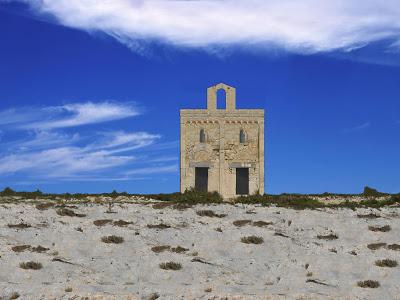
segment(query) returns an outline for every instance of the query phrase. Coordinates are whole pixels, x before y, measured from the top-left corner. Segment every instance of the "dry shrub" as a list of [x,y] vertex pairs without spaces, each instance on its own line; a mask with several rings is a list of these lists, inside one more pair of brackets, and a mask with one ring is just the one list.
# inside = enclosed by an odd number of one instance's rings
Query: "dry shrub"
[[269,226],[267,225],[272,225],[273,223],[273,222],[257,221],[256,221],[252,223],[253,226],[262,227]]
[[179,246],[173,248],[171,248],[171,251],[177,253],[182,253],[188,251],[189,249]]
[[160,253],[165,251],[170,250],[171,247],[167,245],[163,245],[159,246],[155,246],[151,248],[152,251],[156,253]]
[[166,229],[171,227],[172,226],[162,223],[158,223],[160,224],[148,224],[147,227],[151,229]]
[[49,248],[42,247],[40,244],[39,246],[35,247],[32,248],[31,251],[41,253],[49,250]]
[[330,233],[331,234],[323,235],[317,235],[317,238],[320,239],[327,240],[331,240],[338,239],[338,236],[336,234]]
[[174,203],[170,202],[159,202],[161,203],[157,203],[152,206],[153,209],[163,209],[174,205]]
[[12,249],[12,251],[17,252],[22,252],[28,249],[30,249],[31,246],[29,245],[16,245],[18,246],[13,246]]
[[66,208],[61,208],[56,211],[58,215],[62,216],[77,217],[84,217],[87,215],[83,214],[78,214],[73,211],[73,210]]
[[378,281],[370,280],[366,280],[364,281],[360,281],[356,284],[360,287],[365,288],[378,288],[380,285]]
[[237,220],[233,222],[233,226],[234,225],[238,227],[241,227],[247,225],[251,223],[251,220]]
[[46,202],[44,203],[40,203],[36,205],[36,209],[40,210],[43,211],[41,210],[46,210],[50,208],[55,206],[55,203],[50,202]]
[[382,260],[377,260],[375,263],[376,266],[383,267],[396,267],[398,265],[397,261],[389,259],[384,259]]
[[12,228],[23,229],[30,228],[31,226],[32,225],[28,224],[22,222],[18,224],[10,224],[6,225],[10,228]]
[[386,226],[370,226],[368,227],[370,231],[377,232],[387,232],[391,230],[391,227],[388,225],[384,225]]
[[226,216],[226,214],[216,214],[214,211],[210,210],[199,210],[201,211],[197,211],[196,214],[200,216],[213,217],[221,218]]
[[124,239],[121,237],[113,235],[109,236],[102,237],[102,242],[107,243],[120,244],[124,242]]
[[385,243],[373,243],[366,246],[371,250],[377,250],[381,248],[386,247],[387,244]]
[[123,227],[124,227],[130,224],[133,224],[133,222],[129,222],[122,220],[117,220],[119,221],[114,221],[113,224],[114,226]]
[[101,220],[96,220],[92,223],[95,225],[101,227],[101,226],[105,226],[105,225],[110,223],[113,221],[110,219],[99,219]]
[[29,261],[30,262],[26,262],[20,263],[20,268],[24,269],[37,270],[41,269],[42,268],[42,264],[37,262]]
[[360,218],[371,219],[380,218],[381,216],[374,213],[371,213],[367,214],[357,214],[357,217]]
[[241,240],[241,242],[248,244],[262,244],[264,240],[263,239],[262,237],[258,237],[253,235],[253,236],[242,237]]
[[400,251],[400,245],[398,244],[390,244],[392,245],[388,245],[387,248],[391,250],[393,250]]
[[167,262],[166,263],[162,263],[158,266],[162,269],[167,270],[180,270],[182,267],[180,263],[171,262]]

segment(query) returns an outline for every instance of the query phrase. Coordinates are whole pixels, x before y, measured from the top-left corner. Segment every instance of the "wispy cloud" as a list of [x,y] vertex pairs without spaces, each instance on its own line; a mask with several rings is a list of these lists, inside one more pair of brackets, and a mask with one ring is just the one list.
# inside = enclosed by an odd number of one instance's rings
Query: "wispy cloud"
[[[157,143],[161,138],[160,134],[155,134],[142,131],[127,132],[122,130],[100,131],[92,126],[81,131],[83,125],[102,123],[121,119],[136,116],[139,112],[129,105],[115,102],[106,102],[96,103],[88,102],[84,103],[49,107],[26,107],[20,110],[10,109],[0,112],[5,117],[0,124],[1,132],[4,131],[6,139],[0,141],[0,177],[14,177],[28,182],[46,180],[51,181],[70,180],[127,180],[134,175],[164,173],[172,170],[171,165],[165,165],[171,158],[157,153],[157,145],[164,149],[164,143]],[[149,150],[143,155],[140,150],[153,144],[156,150]],[[24,121],[24,116],[31,116]]]
[[104,32],[136,51],[143,51],[143,46],[150,41],[161,41],[175,46],[209,48],[230,45],[237,45],[253,48],[279,47],[295,52],[308,53],[330,51],[340,49],[348,51],[362,47],[372,42],[388,39],[393,40],[392,47],[399,48],[400,22],[400,6],[398,0],[377,1],[373,0],[332,0],[328,1],[314,0],[295,1],[291,0],[216,0],[194,1],[160,0],[151,1],[139,0],[117,0],[109,1],[87,0],[15,0],[29,4],[37,15],[50,16],[62,25],[91,32]]
[[370,127],[371,125],[371,123],[370,122],[367,122],[363,123],[359,125],[349,128],[344,131],[348,132],[355,132],[364,130]]

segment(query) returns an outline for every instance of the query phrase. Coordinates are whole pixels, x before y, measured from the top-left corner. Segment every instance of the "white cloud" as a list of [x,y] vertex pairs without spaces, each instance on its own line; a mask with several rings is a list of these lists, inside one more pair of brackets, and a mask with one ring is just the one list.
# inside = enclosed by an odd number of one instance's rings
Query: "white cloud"
[[347,132],[354,132],[363,130],[371,126],[371,123],[370,122],[367,122],[363,123],[354,127],[346,129]]
[[141,175],[159,173],[171,173],[178,172],[179,169],[177,164],[173,164],[175,165],[161,166],[149,167],[131,170],[125,173],[128,175]]
[[51,129],[56,128],[62,128],[78,126],[103,122],[121,119],[136,116],[139,114],[138,110],[128,105],[108,102],[98,103],[86,102],[88,103],[83,103],[71,104],[58,107],[54,107],[47,109],[61,115],[67,115],[56,120],[48,120],[27,124],[27,128]]
[[11,109],[0,111],[0,126],[6,126],[10,127],[24,129],[48,130],[52,129],[73,127],[111,121],[137,116],[141,113],[138,108],[128,103],[109,102],[105,101],[96,103],[90,102],[68,104],[59,106],[41,107],[23,107],[16,109]]
[[[0,111],[0,116],[4,115],[3,124],[0,120],[0,133],[5,132],[6,140],[0,141],[0,178],[15,178],[18,182],[22,180],[28,182],[44,180],[52,181],[69,180],[112,180],[130,180],[132,174],[139,174],[143,171],[148,174],[163,173],[169,171],[168,166],[162,165],[169,160],[158,160],[162,155],[156,154],[157,150],[147,149],[145,156],[139,150],[152,145],[165,147],[163,143],[156,144],[162,136],[142,131],[130,132],[119,130],[100,132],[95,127],[82,128],[78,126],[117,120],[139,114],[136,109],[126,104],[105,102],[95,103],[84,103],[47,107],[29,107]],[[161,164],[154,167],[155,161]],[[127,169],[134,173],[127,174]],[[30,116],[25,121],[24,116]]]
[[277,46],[294,52],[317,52],[341,49],[348,51],[382,39],[393,39],[393,45],[398,45],[400,30],[400,6],[398,0],[255,0],[202,0],[194,1],[160,0],[147,1],[142,0],[19,0],[30,5],[37,14],[53,16],[60,24],[90,32],[103,32],[115,38],[126,45],[141,52],[143,42],[157,40],[178,46],[193,47],[224,46],[233,44],[252,48],[256,47]]

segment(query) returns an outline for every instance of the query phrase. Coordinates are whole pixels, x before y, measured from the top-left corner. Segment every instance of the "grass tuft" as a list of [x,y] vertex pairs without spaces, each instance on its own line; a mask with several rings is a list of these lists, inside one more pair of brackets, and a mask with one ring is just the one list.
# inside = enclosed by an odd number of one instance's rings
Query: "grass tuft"
[[17,224],[10,224],[6,225],[10,228],[12,228],[23,229],[29,228],[32,226],[29,224],[24,223],[21,223]]
[[372,244],[368,244],[367,247],[368,249],[373,250],[377,250],[381,248],[386,247],[387,244],[385,243],[370,243]]
[[382,260],[377,260],[375,263],[376,266],[383,267],[396,267],[398,265],[397,261],[389,259],[384,259]]
[[120,244],[124,242],[124,239],[121,237],[113,235],[109,236],[102,237],[102,242],[107,243]]
[[398,244],[390,244],[392,245],[388,245],[387,248],[391,250],[400,251],[400,245]]
[[210,210],[199,210],[201,211],[196,211],[196,214],[200,216],[213,217],[222,218],[226,216],[226,214],[216,214],[214,211]]
[[163,223],[158,223],[160,224],[147,224],[147,227],[151,229],[166,229],[171,228],[171,226]]
[[377,232],[387,232],[391,230],[391,227],[388,225],[384,225],[386,226],[370,226],[368,227],[370,231]]
[[57,210],[56,213],[61,216],[78,217],[84,217],[87,215],[83,214],[78,214],[73,211],[73,210],[66,208],[61,208]]
[[19,264],[20,268],[30,270],[38,270],[42,268],[42,264],[37,262],[29,261],[30,262],[24,262]]
[[251,220],[237,220],[233,222],[233,226],[234,225],[238,227],[241,227],[247,225],[251,223]]
[[380,285],[378,281],[370,280],[366,280],[364,281],[360,281],[356,284],[360,287],[365,288],[378,288]]
[[329,233],[331,234],[323,235],[317,235],[317,238],[320,239],[327,240],[331,240],[338,239],[338,238],[337,234]]
[[26,250],[30,249],[31,246],[29,245],[16,245],[18,246],[14,246],[10,249],[12,249],[12,251],[17,252],[17,253],[22,252]]
[[273,223],[273,222],[257,221],[256,221],[252,223],[253,226],[262,227],[269,226],[267,225],[272,225]]
[[112,222],[112,220],[110,219],[99,219],[101,220],[97,220],[93,221],[93,224],[99,227],[104,226]]
[[171,251],[177,253],[182,253],[188,251],[189,249],[179,246],[173,248],[171,248]]
[[182,267],[180,263],[171,262],[167,262],[166,263],[162,263],[158,266],[162,269],[167,270],[180,270]]
[[262,244],[264,241],[262,237],[254,236],[254,235],[252,236],[242,237],[241,240],[242,243],[251,244]]
[[123,227],[127,226],[128,225],[133,224],[133,222],[129,222],[122,220],[117,220],[119,221],[114,221],[113,224],[114,226]]
[[167,245],[162,245],[158,246],[155,246],[151,248],[152,251],[156,253],[160,253],[165,251],[170,250],[171,247]]

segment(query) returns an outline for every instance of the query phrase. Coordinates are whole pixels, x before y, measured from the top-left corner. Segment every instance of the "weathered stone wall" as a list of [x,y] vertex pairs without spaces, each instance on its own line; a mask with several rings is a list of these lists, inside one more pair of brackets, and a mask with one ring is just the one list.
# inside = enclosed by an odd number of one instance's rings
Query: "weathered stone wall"
[[[250,194],[258,193],[264,193],[264,109],[235,109],[235,89],[221,84],[208,89],[208,109],[184,109],[180,110],[181,122],[181,193],[195,186],[195,167],[209,167],[208,191],[217,191],[226,199],[236,197],[236,167],[249,167],[249,188]],[[227,110],[218,110],[215,106],[215,93],[219,87],[227,90]],[[200,132],[203,128],[206,134],[206,143],[200,143]],[[240,130],[244,130],[246,135],[246,143],[240,143]]]

